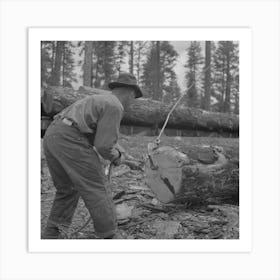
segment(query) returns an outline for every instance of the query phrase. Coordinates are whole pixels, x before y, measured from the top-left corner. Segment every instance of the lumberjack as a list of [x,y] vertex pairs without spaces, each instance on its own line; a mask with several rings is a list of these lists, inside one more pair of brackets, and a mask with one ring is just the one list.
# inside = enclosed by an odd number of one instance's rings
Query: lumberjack
[[71,223],[73,215],[80,197],[83,199],[93,221],[95,233],[99,238],[109,239],[121,238],[117,232],[117,225],[114,205],[108,191],[108,182],[103,170],[99,156],[100,155],[105,159],[111,161],[114,165],[118,165],[122,163],[124,159],[123,151],[117,145],[120,124],[124,110],[128,108],[134,99],[142,96],[141,90],[137,84],[135,77],[128,73],[120,73],[117,80],[108,84],[108,87],[112,90],[111,94],[97,95],[91,95],[76,102],[59,113],[48,128],[44,137],[44,141],[43,145],[47,162],[56,190],[56,194],[48,220],[47,225],[42,236],[43,239],[56,239],[60,237],[59,228],[62,226],[68,228]]

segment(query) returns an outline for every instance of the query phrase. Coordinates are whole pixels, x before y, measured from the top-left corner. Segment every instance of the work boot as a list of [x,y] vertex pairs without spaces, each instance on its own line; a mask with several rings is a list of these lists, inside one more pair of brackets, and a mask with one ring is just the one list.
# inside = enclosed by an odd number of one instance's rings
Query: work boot
[[110,235],[109,237],[103,238],[106,239],[125,239],[125,236],[119,232],[114,233],[116,234]]
[[122,234],[118,233],[116,233],[113,237],[112,239],[125,239],[125,238]]
[[57,239],[61,238],[61,235],[59,229],[57,227],[53,227],[47,226],[44,231],[42,235],[42,239]]

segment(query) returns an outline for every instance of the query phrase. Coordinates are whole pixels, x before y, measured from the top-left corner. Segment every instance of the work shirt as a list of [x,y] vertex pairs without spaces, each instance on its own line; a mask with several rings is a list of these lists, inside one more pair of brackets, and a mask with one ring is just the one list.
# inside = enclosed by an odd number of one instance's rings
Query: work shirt
[[116,146],[117,144],[120,125],[124,110],[123,106],[117,97],[111,94],[105,94],[101,95],[92,95],[82,99],[74,103],[65,109],[55,117],[66,118],[74,122],[81,133],[91,134],[95,135],[93,144],[101,156],[106,159],[111,161],[119,157],[120,153]]

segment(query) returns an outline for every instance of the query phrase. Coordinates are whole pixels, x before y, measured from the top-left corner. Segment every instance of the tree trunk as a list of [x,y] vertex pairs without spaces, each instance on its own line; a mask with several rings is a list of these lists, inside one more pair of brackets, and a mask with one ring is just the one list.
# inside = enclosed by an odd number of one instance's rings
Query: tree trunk
[[141,52],[142,46],[140,47],[139,45],[138,49],[138,53],[137,64],[137,81],[139,85],[140,83],[140,66],[141,56]]
[[239,114],[239,95],[236,91],[235,96],[234,111],[235,114]]
[[205,84],[204,89],[205,87],[204,104],[204,109],[208,111],[209,111],[210,107],[211,88],[211,80],[210,82],[211,76],[211,67],[210,69],[211,61],[211,41],[206,41],[205,50],[205,56],[206,54],[205,61],[205,70],[206,68],[205,75]]
[[108,57],[107,52],[108,54],[109,43],[108,41],[104,41],[104,58],[103,56],[104,64],[104,85],[102,86],[107,85],[110,81],[110,66],[108,61]]
[[155,59],[155,66],[154,64],[155,70],[155,91],[153,97],[154,100],[160,100],[161,98],[160,80],[160,46],[160,42],[158,41],[156,42]]
[[63,87],[67,86],[65,84],[65,66],[66,62],[65,55],[66,52],[65,47],[65,43],[63,46],[62,61],[62,85]]
[[226,152],[222,147],[202,146],[190,146],[182,151],[176,149],[171,147],[163,146],[153,151],[146,166],[146,182],[161,202],[166,203],[172,202],[179,203],[184,203],[188,202],[201,204],[229,202],[239,203],[239,170],[238,147],[234,147],[233,151],[234,157],[232,153]]
[[[237,115],[204,111],[199,109],[191,108],[181,106],[183,107],[177,107],[171,115],[169,119],[167,127],[173,128],[209,131],[229,132],[238,134],[239,128],[239,116]],[[135,100],[130,109],[126,111],[122,120],[122,124],[126,125],[147,126],[151,127],[157,124],[160,128],[164,123],[169,112],[173,104],[168,104],[158,101],[140,98]],[[78,91],[69,88],[55,87],[49,87],[43,91],[41,101],[43,105],[44,111],[48,116],[53,116],[58,113],[63,109],[78,100],[92,94],[110,94],[110,91],[107,91],[94,88],[81,87]]]
[[223,63],[222,78],[222,97],[221,101],[222,100],[221,106],[220,108],[222,112],[223,110],[223,108],[225,100],[225,80],[226,70],[225,66],[226,62],[224,57],[223,59]]
[[59,86],[60,84],[61,70],[62,62],[63,50],[65,42],[63,41],[58,41],[56,45],[55,58],[55,62],[53,71],[51,79],[51,85],[55,86]]
[[230,58],[230,45],[229,47],[230,42],[228,42],[227,47],[226,65],[226,88],[225,97],[224,108],[224,112],[226,112],[230,113],[231,109],[231,101],[230,103],[231,97],[231,89],[230,91],[231,83],[230,65],[231,56]]
[[95,77],[94,85],[96,88],[100,87],[100,83],[99,72],[99,63],[100,57],[99,59],[99,55],[97,52],[96,57],[96,62]]
[[85,51],[84,66],[83,83],[84,86],[92,87],[92,64],[93,46],[93,42],[91,41],[85,41]]
[[131,41],[130,46],[130,63],[129,67],[130,65],[129,70],[132,75],[133,74],[134,64],[134,46],[133,41]]
[[52,41],[52,49],[51,64],[51,73],[55,72],[54,71],[55,59],[55,52],[56,48],[55,41]]

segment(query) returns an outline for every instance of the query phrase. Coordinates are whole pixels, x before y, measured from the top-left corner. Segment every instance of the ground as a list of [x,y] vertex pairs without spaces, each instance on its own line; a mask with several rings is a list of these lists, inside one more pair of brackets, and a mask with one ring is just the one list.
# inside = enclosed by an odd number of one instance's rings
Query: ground
[[[113,169],[111,177],[111,188],[116,206],[119,228],[124,239],[239,239],[239,207],[236,203],[232,204],[212,205],[188,205],[163,204],[157,200],[152,192],[145,183],[145,175],[143,171],[137,170],[132,170],[124,164]],[[161,142],[165,145],[170,145],[174,147],[182,147],[190,145],[213,145],[226,147],[229,153],[233,153],[234,147],[238,146],[238,139],[202,137],[163,137]],[[71,227],[67,232],[61,228],[63,238],[77,238],[81,239],[90,238],[94,238],[94,229],[91,220],[86,226],[81,229],[89,218],[89,213],[80,199]],[[41,229],[44,230],[54,196],[55,190],[46,163],[44,155],[42,150],[41,169]],[[141,160],[146,152],[147,146],[154,138],[145,136],[123,136],[119,142],[127,151],[130,155]]]

